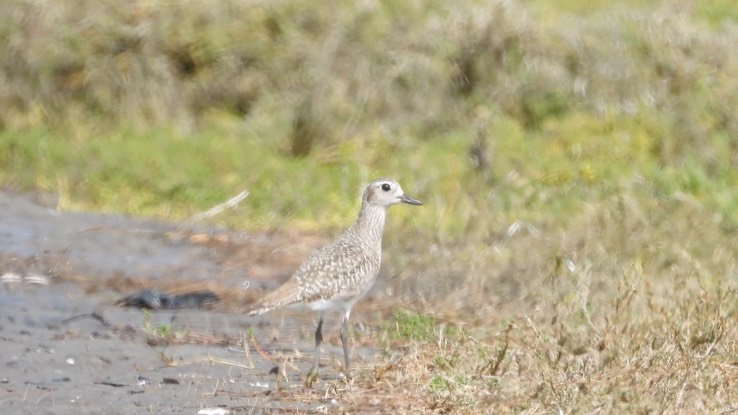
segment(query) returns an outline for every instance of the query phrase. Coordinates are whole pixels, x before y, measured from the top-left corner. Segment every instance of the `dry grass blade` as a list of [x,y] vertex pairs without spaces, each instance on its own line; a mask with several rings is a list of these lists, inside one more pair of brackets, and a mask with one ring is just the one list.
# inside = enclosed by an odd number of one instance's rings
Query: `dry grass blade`
[[217,215],[221,213],[227,209],[236,207],[243,200],[248,197],[249,193],[246,189],[240,193],[228,200],[211,208],[204,212],[202,212],[192,216],[189,221],[192,223],[201,221],[201,220]]

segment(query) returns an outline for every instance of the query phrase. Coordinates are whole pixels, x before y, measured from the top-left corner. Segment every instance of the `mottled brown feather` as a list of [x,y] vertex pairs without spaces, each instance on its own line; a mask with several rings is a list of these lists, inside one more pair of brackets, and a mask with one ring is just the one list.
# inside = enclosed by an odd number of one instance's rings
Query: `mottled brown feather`
[[269,293],[253,306],[253,307],[248,313],[248,315],[258,315],[263,314],[277,308],[285,306],[300,301],[299,296],[299,288],[296,281],[294,279],[290,279],[274,291]]

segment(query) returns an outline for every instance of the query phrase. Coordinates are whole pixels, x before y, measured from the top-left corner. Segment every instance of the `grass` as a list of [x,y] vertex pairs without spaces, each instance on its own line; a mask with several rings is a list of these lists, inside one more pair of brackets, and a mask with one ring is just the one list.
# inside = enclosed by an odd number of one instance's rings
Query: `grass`
[[[712,414],[727,408],[709,397],[718,390],[729,392],[718,385],[736,376],[732,361],[735,345],[731,340],[735,334],[727,323],[721,295],[732,295],[727,292],[714,296],[698,289],[662,296],[651,293],[646,280],[636,283],[621,281],[623,286],[612,302],[597,307],[608,316],[602,321],[577,307],[566,307],[552,315],[549,321],[541,321],[532,313],[505,323],[491,323],[464,332],[439,344],[435,342],[422,343],[402,368],[426,389],[429,408],[471,413],[482,407],[491,412],[605,412],[610,413],[682,412],[704,411]],[[641,301],[650,303],[648,313],[643,312]],[[693,296],[703,296],[696,305]],[[424,362],[435,362],[423,368]],[[671,308],[674,301],[679,307]]]
[[423,3],[382,2],[363,5],[339,1],[331,8],[304,8],[299,1],[266,5],[230,1],[159,5],[107,2],[83,15],[84,0],[41,6],[21,1],[4,2],[0,20],[0,127],[0,183],[8,189],[57,192],[63,210],[94,210],[182,220],[248,189],[249,197],[238,208],[214,217],[218,224],[252,231],[297,229],[334,235],[355,216],[361,186],[375,176],[396,176],[408,193],[424,201],[422,209],[392,208],[385,240],[386,300],[421,312],[399,312],[379,326],[390,351],[404,350],[353,387],[357,409],[368,389],[397,412],[630,413],[733,412],[737,336],[732,327],[738,205],[738,97],[735,8],[726,1],[703,2],[693,8],[656,2],[553,2],[542,0],[528,3]]
[[402,311],[395,311],[394,320],[395,325],[394,330],[391,328],[387,329],[388,332],[393,333],[395,338],[402,341],[413,340],[423,340],[428,341],[436,338],[437,323],[436,319],[429,315],[420,313],[409,313]]
[[174,335],[175,331],[171,324],[165,324],[156,325],[153,320],[153,315],[151,311],[147,309],[142,309],[144,321],[143,331],[149,336],[157,338],[166,338]]

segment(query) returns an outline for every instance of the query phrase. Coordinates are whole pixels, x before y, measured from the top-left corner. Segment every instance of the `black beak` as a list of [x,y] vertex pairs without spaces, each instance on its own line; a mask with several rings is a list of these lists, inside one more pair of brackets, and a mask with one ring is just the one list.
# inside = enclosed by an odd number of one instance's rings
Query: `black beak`
[[422,205],[422,202],[418,200],[403,194],[404,195],[400,196],[400,200],[404,203],[410,204],[413,205]]

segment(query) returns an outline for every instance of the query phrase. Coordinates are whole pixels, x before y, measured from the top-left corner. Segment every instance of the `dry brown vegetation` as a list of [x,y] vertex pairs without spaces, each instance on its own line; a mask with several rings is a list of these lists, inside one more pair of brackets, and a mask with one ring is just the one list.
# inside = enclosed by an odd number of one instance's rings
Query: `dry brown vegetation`
[[[732,322],[735,318],[734,249],[735,237],[728,238],[698,209],[684,201],[661,202],[651,207],[639,206],[631,200],[618,200],[607,206],[594,206],[566,232],[529,235],[523,232],[489,250],[498,265],[485,270],[484,275],[490,279],[473,286],[439,288],[455,295],[447,300],[473,308],[479,317],[456,337],[451,336],[437,345],[430,341],[416,352],[421,362],[435,361],[432,366],[414,365],[406,370],[421,379],[436,404],[453,411],[475,412],[482,403],[488,412],[539,413],[719,413],[735,411],[733,384],[736,374],[736,334]],[[676,217],[693,218],[684,222],[663,219],[666,212]],[[489,298],[488,305],[475,302],[481,292]]]

